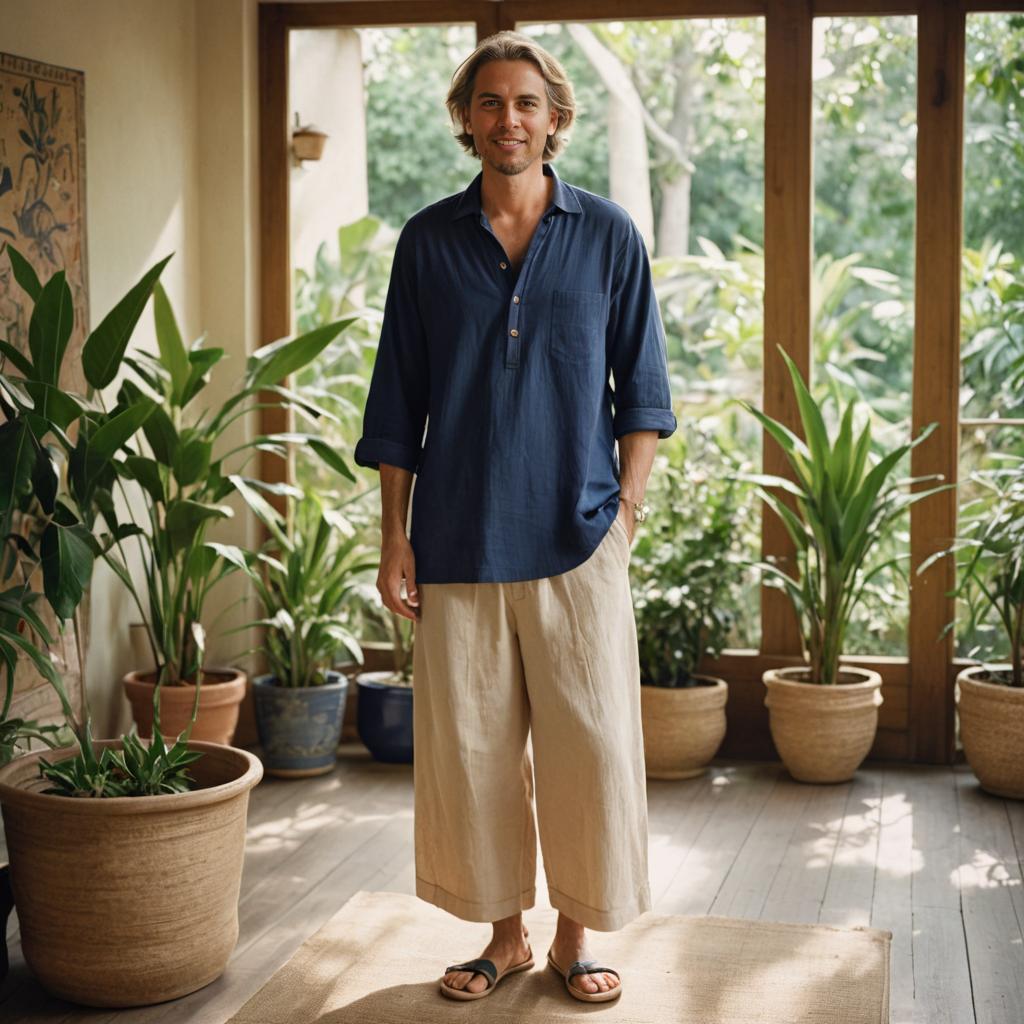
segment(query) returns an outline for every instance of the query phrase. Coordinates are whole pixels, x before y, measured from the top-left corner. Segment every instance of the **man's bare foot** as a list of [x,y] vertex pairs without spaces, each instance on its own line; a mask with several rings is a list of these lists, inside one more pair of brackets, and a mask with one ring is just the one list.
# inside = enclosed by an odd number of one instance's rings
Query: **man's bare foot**
[[[493,962],[499,976],[510,967],[520,964],[528,958],[530,951],[527,941],[529,931],[522,922],[521,914],[493,923],[493,934],[490,942],[478,958],[486,958]],[[443,983],[450,987],[476,993],[488,988],[488,978],[480,972],[452,972],[444,976]]]
[[[559,913],[556,934],[551,947],[551,955],[564,972],[574,961],[593,959],[588,946],[584,927]],[[570,981],[571,985],[588,994],[607,991],[617,988],[620,984],[620,979],[613,974],[602,972],[595,974],[577,975]]]

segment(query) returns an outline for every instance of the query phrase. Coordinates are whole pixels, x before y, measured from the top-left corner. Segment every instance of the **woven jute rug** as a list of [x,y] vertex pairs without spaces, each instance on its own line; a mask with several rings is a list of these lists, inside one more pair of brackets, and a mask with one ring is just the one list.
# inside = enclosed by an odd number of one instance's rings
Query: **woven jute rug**
[[875,929],[751,921],[728,918],[643,915],[618,933],[591,933],[595,955],[622,974],[624,994],[612,1003],[588,1004],[572,999],[544,959],[555,929],[556,911],[536,908],[525,915],[536,964],[534,970],[506,977],[488,998],[457,1003],[440,995],[436,983],[445,966],[478,956],[488,937],[488,926],[464,922],[410,895],[359,892],[322,928],[231,1018],[230,1024],[442,1024],[458,1020],[481,1022],[568,1022],[593,1013],[614,1024],[884,1024],[889,1024],[890,932]]

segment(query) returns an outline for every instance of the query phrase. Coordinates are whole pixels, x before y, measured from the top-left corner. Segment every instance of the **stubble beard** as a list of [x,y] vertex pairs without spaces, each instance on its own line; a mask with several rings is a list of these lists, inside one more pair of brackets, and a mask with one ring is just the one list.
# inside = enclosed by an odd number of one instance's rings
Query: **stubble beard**
[[541,154],[528,152],[518,159],[511,157],[501,161],[494,159],[490,156],[488,146],[488,153],[485,157],[486,161],[493,169],[506,176],[514,176],[522,173],[538,159]]

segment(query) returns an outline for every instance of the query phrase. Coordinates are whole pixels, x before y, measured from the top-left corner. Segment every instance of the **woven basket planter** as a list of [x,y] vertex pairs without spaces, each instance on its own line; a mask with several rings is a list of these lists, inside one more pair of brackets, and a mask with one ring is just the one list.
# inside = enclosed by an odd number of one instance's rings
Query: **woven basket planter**
[[878,709],[883,699],[880,691],[882,680],[878,672],[845,666],[840,672],[841,683],[824,685],[801,681],[809,674],[806,668],[798,667],[766,671],[762,678],[767,691],[763,704],[768,707],[771,736],[782,761],[792,777],[798,781],[814,783],[836,783],[850,780],[871,749],[877,729]]
[[705,676],[693,676],[704,684],[692,687],[672,688],[641,685],[641,712],[647,777],[655,779],[684,779],[701,775],[719,748],[726,732],[725,706],[727,698],[727,685],[723,680]]
[[[192,739],[227,745],[231,743],[238,721],[240,704],[245,695],[247,678],[245,673],[235,669],[204,669],[197,718],[191,734]],[[161,731],[166,740],[176,736],[190,723],[195,694],[193,685],[172,686],[161,686],[160,703]],[[129,672],[123,679],[123,685],[140,737],[147,738],[152,735],[153,717],[153,694],[155,687],[155,672]]]
[[[73,750],[27,754],[0,769],[0,795],[23,952],[30,969],[49,992],[64,999],[94,1007],[126,1007],[152,1004],[180,997],[209,984],[222,974],[238,939],[238,900],[244,855],[249,791],[263,776],[259,759],[243,750],[193,740],[188,747],[205,755],[189,767],[200,788],[186,793],[144,797],[89,799],[42,794],[48,783],[38,777],[38,757],[53,761],[72,755]],[[95,746],[121,748],[121,740],[105,740]]]
[[956,697],[960,723],[960,733],[966,759],[983,789],[994,795],[1014,799],[1024,799],[1024,689],[988,682],[983,678],[988,672],[983,666],[975,666],[961,671],[956,680]]

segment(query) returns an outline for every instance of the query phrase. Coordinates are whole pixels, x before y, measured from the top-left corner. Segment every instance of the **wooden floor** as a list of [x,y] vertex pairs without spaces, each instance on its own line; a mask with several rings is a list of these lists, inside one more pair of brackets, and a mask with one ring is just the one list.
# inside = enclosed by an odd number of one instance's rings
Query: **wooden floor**
[[[868,762],[850,783],[824,787],[794,783],[776,762],[715,763],[704,777],[682,782],[649,782],[650,869],[655,912],[878,927],[892,930],[892,1024],[1021,1024],[1024,1020],[1024,898],[1021,863],[1024,852],[1024,803],[987,796],[964,764],[951,768]],[[376,764],[353,747],[332,775],[302,782],[263,781],[252,794],[240,911],[240,939],[227,971],[218,981],[189,997],[155,1007],[116,1012],[83,1010],[45,995],[26,970],[17,942],[16,917],[10,921],[11,974],[0,990],[0,1018],[5,1024],[128,1021],[134,1024],[221,1024],[247,999],[357,890],[413,892],[412,769]],[[438,951],[439,972],[445,958],[468,955],[467,950]],[[488,931],[481,925],[481,949]],[[600,956],[600,935],[592,944]]]

